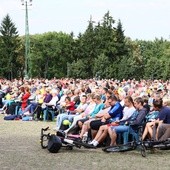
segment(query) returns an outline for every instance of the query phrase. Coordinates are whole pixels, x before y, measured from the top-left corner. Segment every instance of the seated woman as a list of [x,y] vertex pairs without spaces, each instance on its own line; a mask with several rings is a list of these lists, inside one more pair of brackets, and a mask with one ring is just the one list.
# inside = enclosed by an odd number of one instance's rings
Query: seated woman
[[[52,89],[51,92],[52,96],[51,100],[47,103],[43,102],[45,103],[43,103],[45,107],[44,106],[43,115],[43,119],[45,122],[48,118],[48,107],[55,107],[59,99],[58,96],[59,91],[55,89]],[[55,117],[52,117],[52,121],[54,118]]]
[[31,94],[30,95],[30,91],[28,87],[25,87],[24,89],[24,93],[22,97],[21,98],[21,109],[22,111],[26,108],[28,104],[28,100]]
[[[11,103],[7,109],[6,113],[11,115],[15,114],[19,114],[21,113],[22,115],[22,111],[24,111],[27,106],[28,102],[28,99],[30,96],[29,88],[27,87],[22,87],[24,86],[20,87],[18,95],[15,99],[15,102]],[[21,105],[20,113],[18,113],[19,108],[17,111],[17,113],[15,113],[16,109],[16,107],[19,107]]]
[[81,133],[80,134],[80,138],[82,138],[85,133],[88,132],[89,128],[90,130],[90,122],[95,119],[96,114],[101,110],[104,108],[104,104],[101,99],[101,96],[100,95],[96,95],[94,96],[94,100],[96,104],[96,105],[93,111],[88,115],[86,115],[86,117],[78,121],[78,124],[80,128],[82,127]]

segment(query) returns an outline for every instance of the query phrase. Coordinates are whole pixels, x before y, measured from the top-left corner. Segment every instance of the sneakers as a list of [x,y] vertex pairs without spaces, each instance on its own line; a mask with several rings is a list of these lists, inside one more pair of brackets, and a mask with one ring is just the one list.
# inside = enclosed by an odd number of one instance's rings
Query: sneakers
[[92,141],[87,144],[92,145],[95,147],[99,144],[99,142],[95,140]]
[[91,145],[93,144],[93,140],[91,141],[89,141],[88,144]]

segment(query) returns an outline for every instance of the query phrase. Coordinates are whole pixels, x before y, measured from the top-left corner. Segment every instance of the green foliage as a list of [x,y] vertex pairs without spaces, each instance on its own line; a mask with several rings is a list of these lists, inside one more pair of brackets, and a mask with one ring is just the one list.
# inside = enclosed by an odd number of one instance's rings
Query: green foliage
[[74,78],[82,78],[84,79],[88,77],[89,76],[89,72],[85,69],[88,67],[85,67],[89,64],[87,62],[81,59],[76,60],[78,61],[73,61],[71,65],[70,66],[70,71],[71,69],[70,74],[70,76]]
[[1,53],[0,60],[0,75],[9,79],[12,79],[18,77],[16,76],[21,76],[22,69],[22,64],[19,59],[23,58],[22,57],[21,52],[22,48],[20,38],[19,39],[17,28],[16,28],[14,23],[11,20],[10,16],[7,14],[4,18],[1,24],[0,29],[1,36],[0,37],[1,38],[0,43],[0,49]]
[[95,77],[105,78],[109,78],[109,64],[110,66],[109,58],[103,54],[99,55],[96,59],[95,57],[93,72],[93,75],[95,75]]
[[57,77],[62,78],[60,77],[65,77],[67,73],[67,62],[71,62],[73,58],[72,53],[72,49],[73,37],[70,35],[65,34],[61,32],[57,33],[58,32],[50,32],[40,35],[35,35],[31,37],[31,43],[32,41],[31,48],[31,57],[30,55],[31,61],[31,66],[30,70],[32,77],[41,77],[48,78]]
[[[57,77],[58,78],[64,77],[83,78],[91,78],[95,77],[100,78],[126,79],[133,78],[139,79],[143,78],[148,79],[158,79],[160,78],[165,80],[170,78],[170,42],[162,38],[157,40],[157,38],[153,41],[132,40],[124,35],[124,30],[121,21],[116,22],[108,11],[100,22],[94,22],[91,16],[87,27],[84,33],[79,33],[78,37],[74,37],[74,33],[67,34],[62,32],[49,32],[42,34],[30,35],[30,55],[28,71],[30,77],[49,78]],[[0,27],[0,77],[4,77],[10,79],[19,77],[23,77],[24,61],[24,36],[19,38],[17,29],[8,14],[3,20]]]

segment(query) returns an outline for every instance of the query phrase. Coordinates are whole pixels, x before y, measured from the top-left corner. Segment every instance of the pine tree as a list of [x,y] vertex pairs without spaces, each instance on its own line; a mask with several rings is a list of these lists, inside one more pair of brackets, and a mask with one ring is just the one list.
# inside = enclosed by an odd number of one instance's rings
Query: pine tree
[[4,77],[10,79],[16,78],[18,72],[15,70],[18,70],[18,68],[21,68],[21,64],[20,66],[18,61],[19,53],[19,52],[21,48],[21,45],[17,29],[15,25],[12,21],[9,15],[7,14],[2,21],[0,28],[0,30],[1,36],[0,34],[1,42],[1,51],[0,68],[0,75]]

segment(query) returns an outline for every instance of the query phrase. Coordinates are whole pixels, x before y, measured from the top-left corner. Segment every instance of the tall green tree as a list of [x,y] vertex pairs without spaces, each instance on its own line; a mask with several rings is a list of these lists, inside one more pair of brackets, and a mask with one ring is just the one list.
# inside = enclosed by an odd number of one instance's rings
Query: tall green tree
[[1,76],[11,79],[15,78],[19,75],[19,71],[21,72],[22,67],[20,62],[18,62],[18,57],[21,56],[21,50],[22,48],[17,29],[15,25],[12,21],[9,15],[7,14],[2,21],[0,28],[1,47],[0,68],[0,72]]
[[126,41],[122,24],[120,20],[119,19],[115,33],[115,38],[116,54],[117,58],[121,59],[123,56],[126,56],[128,51],[127,50]]
[[56,78],[66,77],[66,76],[68,72],[67,67],[69,62],[70,64],[73,60],[72,53],[72,45],[74,40],[73,39],[72,35],[67,34],[60,32],[59,33],[55,32],[47,32],[49,33],[39,34],[31,36],[31,53],[30,58],[31,68],[32,77],[40,77],[47,78],[58,77]]

